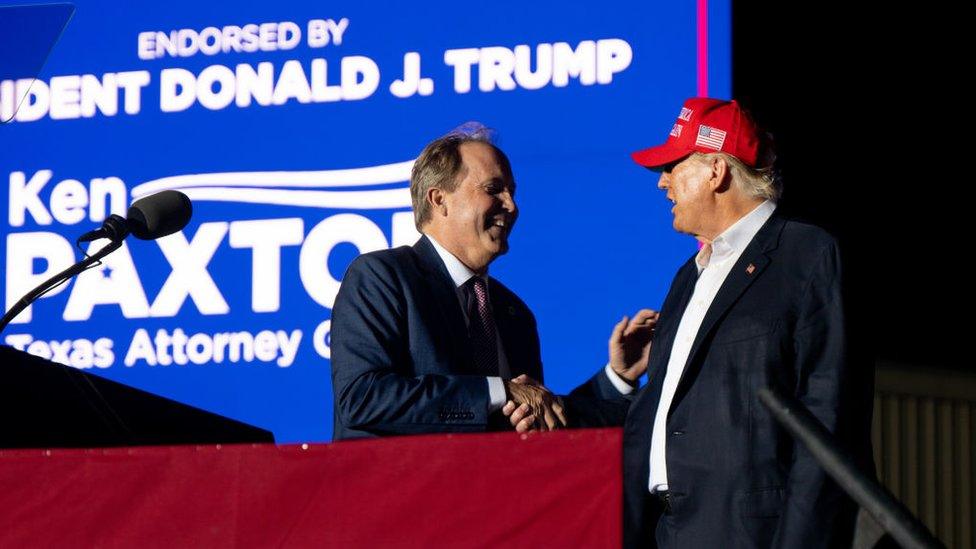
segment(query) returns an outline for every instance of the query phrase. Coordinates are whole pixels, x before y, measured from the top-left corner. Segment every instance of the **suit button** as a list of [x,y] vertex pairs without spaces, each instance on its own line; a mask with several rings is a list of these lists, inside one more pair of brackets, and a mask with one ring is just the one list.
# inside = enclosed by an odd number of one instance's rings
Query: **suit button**
[[673,431],[672,434],[674,436],[681,436],[685,434],[685,432],[684,431],[676,430],[677,431]]

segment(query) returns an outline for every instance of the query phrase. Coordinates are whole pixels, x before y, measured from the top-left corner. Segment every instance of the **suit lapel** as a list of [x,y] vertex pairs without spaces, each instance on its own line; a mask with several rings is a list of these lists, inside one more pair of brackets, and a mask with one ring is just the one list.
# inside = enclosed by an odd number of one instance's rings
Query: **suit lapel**
[[449,340],[452,352],[457,359],[453,364],[471,364],[472,351],[470,345],[465,322],[454,283],[442,260],[425,234],[413,247],[417,255],[421,269],[426,273],[428,282],[438,308],[443,318],[443,322],[449,333]]
[[650,433],[640,418],[653,417],[659,402],[667,367],[680,319],[692,295],[697,277],[694,257],[679,270],[672,284],[672,288],[662,307],[660,331],[656,332],[649,360],[649,382],[638,395],[632,406],[629,417],[637,418],[641,426],[641,433],[647,435],[649,441]]
[[701,366],[700,361],[694,360],[710,334],[727,312],[749,287],[763,272],[770,262],[769,254],[777,245],[780,233],[784,225],[783,219],[774,213],[747,246],[725,279],[708,310],[697,333],[676,390],[675,396],[672,402],[672,410],[687,391]]
[[[662,324],[656,333],[650,359],[650,377],[660,375],[662,378],[665,373],[681,317],[693,293],[697,277],[697,270],[693,258],[684,265],[675,278],[674,284],[676,291],[672,298],[671,294],[662,309]],[[674,298],[674,303],[668,302]]]

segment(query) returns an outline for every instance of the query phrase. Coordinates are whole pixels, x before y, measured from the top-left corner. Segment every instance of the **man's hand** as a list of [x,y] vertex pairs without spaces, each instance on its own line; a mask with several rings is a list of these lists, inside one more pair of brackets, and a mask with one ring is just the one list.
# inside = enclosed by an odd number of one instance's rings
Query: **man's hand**
[[502,409],[503,414],[509,418],[511,424],[517,432],[525,432],[535,430],[547,431],[565,427],[567,422],[561,399],[553,395],[550,391],[533,379],[524,374],[512,380],[504,380],[507,395],[509,400]]
[[631,383],[635,383],[639,377],[646,372],[653,334],[659,315],[655,310],[643,309],[636,313],[632,320],[625,316],[614,328],[609,339],[609,362],[612,369],[621,377]]

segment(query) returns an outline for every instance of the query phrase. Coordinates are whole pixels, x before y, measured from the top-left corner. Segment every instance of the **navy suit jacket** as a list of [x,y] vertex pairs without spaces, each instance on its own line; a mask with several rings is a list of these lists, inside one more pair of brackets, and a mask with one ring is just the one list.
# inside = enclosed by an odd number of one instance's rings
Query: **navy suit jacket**
[[817,227],[785,219],[774,213],[746,248],[718,292],[700,327],[668,413],[666,458],[669,487],[672,494],[672,512],[664,517],[648,497],[649,457],[653,423],[675,334],[699,274],[693,257],[678,271],[662,308],[649,363],[649,382],[637,395],[627,415],[624,432],[625,545],[632,547],[715,547],[732,548],[773,547],[794,548],[848,545],[854,510],[839,488],[829,480],[810,454],[781,429],[757,398],[757,389],[771,385],[798,397],[828,429],[845,441],[867,434],[848,427],[864,421],[841,422],[854,399],[866,394],[849,386],[838,248],[831,236]]
[[[345,275],[333,308],[331,335],[331,361],[334,402],[334,439],[443,432],[479,432],[488,430],[490,425],[507,426],[507,421],[488,421],[489,394],[485,376],[475,374],[473,357],[462,310],[452,278],[426,235],[414,245],[364,254],[352,262]],[[528,307],[513,293],[493,278],[488,278],[489,292],[496,324],[513,378],[523,373],[542,381],[541,354],[535,319]]]

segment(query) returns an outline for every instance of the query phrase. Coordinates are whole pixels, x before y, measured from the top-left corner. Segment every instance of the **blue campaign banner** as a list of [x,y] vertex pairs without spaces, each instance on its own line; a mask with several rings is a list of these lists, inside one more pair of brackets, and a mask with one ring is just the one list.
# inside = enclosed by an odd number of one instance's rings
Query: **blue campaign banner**
[[538,317],[547,384],[557,392],[569,390],[606,364],[607,339],[614,322],[642,307],[659,308],[676,268],[696,250],[695,240],[672,231],[670,204],[656,188],[657,177],[630,161],[628,152],[664,141],[684,98],[700,94],[730,96],[730,7],[728,1],[495,2],[480,4],[444,2],[191,2],[143,3],[78,0],[75,13],[35,82],[26,75],[0,82],[0,131],[0,174],[7,185],[0,194],[3,304],[8,308],[33,286],[82,257],[73,241],[112,213],[123,214],[133,200],[163,189],[179,189],[193,199],[194,217],[183,231],[156,241],[130,240],[98,267],[45,295],[3,332],[4,344],[273,431],[278,442],[329,441],[332,431],[329,338],[331,308],[344,270],[358,253],[415,242],[408,188],[411,162],[429,141],[472,119],[495,129],[514,166],[520,215],[508,251],[489,271],[522,297]]

